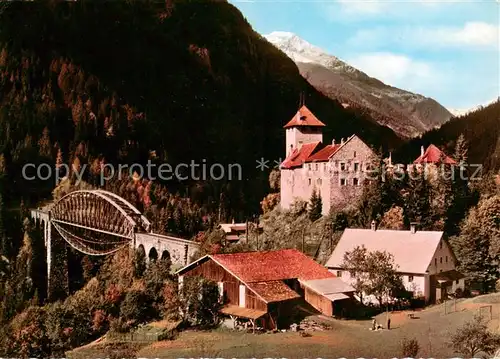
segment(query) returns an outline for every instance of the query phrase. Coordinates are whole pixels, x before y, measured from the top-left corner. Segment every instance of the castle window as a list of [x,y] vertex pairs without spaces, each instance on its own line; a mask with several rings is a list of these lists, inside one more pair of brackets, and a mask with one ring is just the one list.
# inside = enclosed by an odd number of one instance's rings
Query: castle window
[[316,172],[318,169],[318,165],[316,162],[315,167]]
[[308,181],[309,187],[311,184],[311,180],[309,177]]
[[448,256],[445,257],[445,262],[448,263]]
[[354,171],[357,171],[355,172],[359,171],[359,163],[354,163]]
[[440,242],[439,247],[441,250],[443,246],[442,242]]
[[354,186],[358,186],[359,184],[359,180],[356,178],[353,179],[353,184]]
[[347,185],[347,182],[345,178],[341,178],[340,181],[340,185],[343,186]]
[[442,259],[444,258],[440,257],[440,263],[443,263]]
[[346,164],[342,162],[340,164],[340,169],[341,171],[345,171],[346,169]]
[[353,157],[356,158],[356,151],[353,152]]

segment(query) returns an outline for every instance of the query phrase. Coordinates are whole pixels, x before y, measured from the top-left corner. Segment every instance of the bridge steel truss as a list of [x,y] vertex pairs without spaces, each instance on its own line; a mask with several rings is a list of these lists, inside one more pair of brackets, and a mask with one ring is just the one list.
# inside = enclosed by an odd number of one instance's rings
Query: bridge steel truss
[[198,248],[197,244],[180,238],[158,235],[151,233],[151,224],[145,216],[130,203],[116,194],[102,190],[78,190],[69,193],[57,201],[48,209],[31,210],[32,218],[43,223],[45,244],[47,251],[47,276],[49,287],[52,261],[52,226],[59,235],[72,247],[78,251],[88,255],[99,256],[108,255],[128,246],[136,247],[136,235],[141,235],[138,245],[160,247],[182,247],[185,256],[180,256],[178,261],[187,262],[188,254],[192,254]]

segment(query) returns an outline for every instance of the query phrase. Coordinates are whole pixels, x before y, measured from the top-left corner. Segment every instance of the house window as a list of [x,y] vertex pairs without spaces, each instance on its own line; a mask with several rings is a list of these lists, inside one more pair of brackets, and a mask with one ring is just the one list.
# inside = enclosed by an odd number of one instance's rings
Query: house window
[[340,169],[341,171],[345,171],[346,169],[346,164],[342,162],[340,164]]
[[341,178],[340,181],[340,185],[342,186],[346,186],[347,182],[345,178]]
[[437,266],[437,258],[435,258],[435,266]]
[[441,243],[440,241],[439,248],[442,249],[443,243],[442,245],[442,241]]
[[359,184],[359,180],[356,178],[353,179],[353,184],[354,186],[358,186]]
[[311,180],[309,177],[308,181],[309,187],[311,184]]
[[442,259],[444,258],[440,257],[440,263],[443,263]]
[[410,275],[409,277],[408,275],[408,282],[413,282],[414,278],[414,277]]
[[353,157],[356,158],[356,151],[353,152]]
[[327,163],[324,163],[324,171],[328,170],[327,169]]
[[322,182],[321,178],[318,178],[317,180],[317,184],[320,185],[322,184]]
[[315,167],[316,172],[318,169],[318,165],[316,162]]
[[354,170],[355,172],[359,171],[359,163],[354,163]]
[[337,271],[337,277],[342,277],[342,271]]
[[445,262],[448,263],[448,256],[445,257]]

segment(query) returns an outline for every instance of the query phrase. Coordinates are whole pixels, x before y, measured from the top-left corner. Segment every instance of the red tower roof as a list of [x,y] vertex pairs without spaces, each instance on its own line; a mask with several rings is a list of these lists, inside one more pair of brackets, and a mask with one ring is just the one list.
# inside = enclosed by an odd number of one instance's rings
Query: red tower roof
[[440,163],[449,164],[456,164],[457,162],[453,159],[445,154],[439,148],[432,144],[427,147],[424,153],[415,160],[413,164],[435,163],[434,164]]
[[288,128],[298,126],[307,126],[322,127],[326,125],[320,121],[304,104],[297,112],[295,116],[283,127]]

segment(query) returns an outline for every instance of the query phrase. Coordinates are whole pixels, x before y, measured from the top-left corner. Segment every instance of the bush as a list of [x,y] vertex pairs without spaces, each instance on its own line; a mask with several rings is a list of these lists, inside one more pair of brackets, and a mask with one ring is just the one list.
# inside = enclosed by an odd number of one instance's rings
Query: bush
[[152,299],[145,291],[139,290],[129,290],[125,296],[125,298],[121,304],[120,309],[120,317],[127,321],[131,321],[134,323],[140,323],[148,321],[154,317],[154,312],[152,304]]
[[221,319],[219,311],[222,305],[222,301],[220,300],[218,287],[216,283],[199,277],[186,277],[183,283],[181,297],[183,306],[182,309],[183,319],[191,324],[203,327],[212,327],[218,325]]
[[417,355],[420,349],[420,346],[417,340],[413,338],[411,339],[404,338],[401,343],[401,352],[403,357],[408,358],[416,358]]
[[122,318],[114,318],[110,320],[110,331],[113,333],[128,333],[132,328],[129,322],[128,322]]

